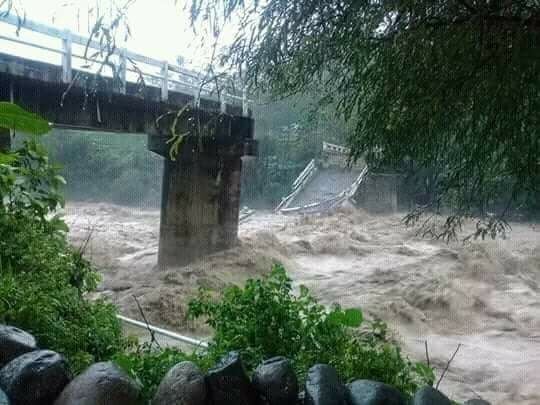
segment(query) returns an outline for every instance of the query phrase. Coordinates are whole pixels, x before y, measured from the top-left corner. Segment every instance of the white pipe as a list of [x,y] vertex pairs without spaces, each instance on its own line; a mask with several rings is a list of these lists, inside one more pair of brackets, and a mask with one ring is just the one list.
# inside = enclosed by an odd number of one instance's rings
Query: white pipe
[[195,339],[175,333],[175,332],[170,331],[138,321],[121,315],[116,315],[118,319],[128,324],[155,332],[158,334],[165,336],[174,340],[180,341],[191,345],[204,348],[208,348],[208,343],[204,341]]

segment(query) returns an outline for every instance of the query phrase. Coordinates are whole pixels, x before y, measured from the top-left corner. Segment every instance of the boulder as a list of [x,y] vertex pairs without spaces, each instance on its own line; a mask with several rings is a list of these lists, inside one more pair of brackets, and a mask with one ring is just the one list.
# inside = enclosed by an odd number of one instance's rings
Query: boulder
[[347,400],[349,405],[406,405],[406,400],[398,390],[386,384],[369,380],[357,380],[347,385]]
[[305,386],[305,405],[342,405],[346,404],[345,399],[345,391],[343,386],[340,382],[336,371],[333,367],[323,364],[317,364],[310,368],[307,374]]
[[209,395],[212,401],[213,405],[253,405],[258,403],[258,396],[247,375],[244,368],[239,355],[237,352],[232,352],[222,358],[216,366],[208,371],[206,378],[209,390]]
[[430,386],[424,386],[418,390],[415,394],[413,398],[413,405],[451,405],[451,402],[446,396],[436,389]]
[[6,394],[0,388],[0,405],[10,405],[9,399],[8,398]]
[[253,374],[252,379],[253,386],[266,401],[270,405],[296,405],[298,398],[298,384],[295,372],[289,360],[283,357],[274,357],[263,362],[257,367]]
[[22,330],[12,326],[4,325],[0,325],[0,369],[15,358],[25,353],[32,351],[37,350],[36,340],[32,335]]
[[205,405],[207,398],[207,390],[204,376],[198,367],[192,362],[186,361],[177,364],[169,370],[161,382],[158,388],[155,396],[153,400],[153,405]]
[[464,405],[491,405],[490,402],[487,401],[482,399],[470,399],[465,402]]
[[14,359],[0,370],[0,386],[5,392],[13,405],[49,405],[54,401],[71,379],[71,374],[66,361],[62,356],[55,352],[47,350],[39,350],[26,353]]
[[138,405],[142,403],[140,399],[140,386],[130,378],[112,362],[100,362],[92,365],[74,379],[69,384],[63,391],[54,404],[55,405],[105,405],[109,404],[122,405]]

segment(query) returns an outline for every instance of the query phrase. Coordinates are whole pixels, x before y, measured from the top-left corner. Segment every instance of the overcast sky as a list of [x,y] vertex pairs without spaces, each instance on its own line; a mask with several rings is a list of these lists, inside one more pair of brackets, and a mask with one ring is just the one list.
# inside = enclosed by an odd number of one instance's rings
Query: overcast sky
[[[194,35],[189,23],[189,13],[184,10],[182,0],[175,6],[175,0],[136,0],[129,10],[128,16],[132,37],[127,44],[127,48],[135,52],[173,63],[178,55],[182,55],[186,60],[200,66],[210,52],[211,39],[207,41],[208,47],[201,46],[201,38]],[[100,4],[100,14],[109,15],[109,0],[19,0],[26,13],[28,19],[50,24],[60,28],[64,28],[87,35],[89,28],[96,17],[96,2]],[[90,9],[94,9],[92,15],[88,13]],[[3,42],[0,46],[5,46]]]

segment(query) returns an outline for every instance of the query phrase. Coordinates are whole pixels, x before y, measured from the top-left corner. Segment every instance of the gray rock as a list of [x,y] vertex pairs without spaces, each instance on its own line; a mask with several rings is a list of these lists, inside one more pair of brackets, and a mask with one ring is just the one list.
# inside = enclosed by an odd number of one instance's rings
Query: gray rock
[[258,366],[254,372],[252,378],[253,385],[262,397],[264,397],[269,405],[296,405],[298,398],[298,383],[296,375],[292,366],[289,360],[283,357],[275,357],[264,361]]
[[213,405],[254,405],[258,403],[258,396],[247,375],[244,368],[239,355],[237,352],[232,352],[227,355],[213,368],[208,371],[206,378],[208,384],[210,397],[212,401]]
[[161,382],[158,388],[155,396],[153,400],[153,405],[202,405],[206,404],[207,396],[207,390],[204,376],[198,367],[192,362],[186,361],[177,364],[169,370]]
[[0,325],[0,368],[1,368],[15,358],[25,353],[32,351],[37,350],[36,340],[32,335],[22,330],[12,326],[4,325]]
[[92,365],[81,374],[74,379],[63,391],[54,404],[57,405],[106,405],[110,404],[121,405],[138,405],[142,403],[140,399],[140,386],[130,378],[112,362],[100,362]]
[[10,405],[9,399],[8,398],[6,394],[0,389],[0,405]]
[[415,394],[413,398],[413,405],[451,405],[451,401],[443,394],[439,391],[432,387],[428,386],[424,386],[418,390]]
[[62,356],[55,352],[47,350],[39,350],[26,353],[14,359],[0,370],[0,386],[5,392],[13,405],[50,405],[69,382],[71,378],[71,374],[66,361]]
[[349,405],[406,405],[406,401],[400,392],[396,389],[383,383],[367,380],[357,380],[347,385],[347,399]]
[[485,400],[481,399],[470,399],[472,400],[468,400],[463,404],[466,405],[491,405],[491,403]]
[[316,364],[308,370],[305,386],[305,405],[342,405],[346,404],[345,399],[345,391],[343,386],[340,382],[336,371],[333,367],[323,364]]

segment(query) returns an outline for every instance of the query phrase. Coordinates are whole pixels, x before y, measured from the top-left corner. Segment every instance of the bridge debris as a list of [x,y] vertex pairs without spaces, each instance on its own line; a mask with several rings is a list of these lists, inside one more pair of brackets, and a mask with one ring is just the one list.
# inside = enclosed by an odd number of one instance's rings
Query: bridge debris
[[281,200],[275,211],[284,214],[291,214],[296,213],[309,214],[329,211],[341,205],[352,198],[356,193],[360,185],[368,173],[368,167],[363,160],[354,165],[348,165],[349,149],[339,145],[323,142],[323,158],[320,162],[312,159],[292,184],[292,192]]

